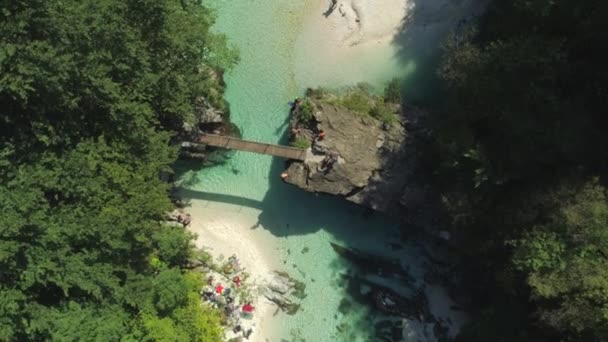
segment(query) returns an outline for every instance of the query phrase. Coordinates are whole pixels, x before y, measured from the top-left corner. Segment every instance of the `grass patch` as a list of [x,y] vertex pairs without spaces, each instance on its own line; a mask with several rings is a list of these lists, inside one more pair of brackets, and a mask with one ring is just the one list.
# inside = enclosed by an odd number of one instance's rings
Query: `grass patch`
[[[375,95],[372,91],[371,87],[365,84],[360,84],[344,91],[340,94],[328,92],[326,89],[308,89],[306,94],[309,98],[321,101],[327,104],[342,107],[362,116],[368,116],[378,120],[387,125],[390,126],[398,122],[398,113],[395,112],[395,104],[401,104],[400,82],[398,79],[394,79],[386,85],[383,95]],[[301,109],[301,115],[305,115],[305,111]],[[307,100],[302,106],[307,105]],[[315,105],[310,104],[311,108]]]
[[381,121],[385,124],[390,126],[397,122],[397,117],[395,112],[393,106],[382,101],[378,101],[374,107],[370,110],[369,114],[373,117]]
[[309,148],[311,145],[310,141],[304,137],[296,137],[296,139],[291,142],[291,146],[298,148],[305,149]]
[[372,107],[372,100],[371,96],[361,89],[357,88],[346,94],[340,98],[339,103],[342,106],[354,112],[362,114],[368,114]]

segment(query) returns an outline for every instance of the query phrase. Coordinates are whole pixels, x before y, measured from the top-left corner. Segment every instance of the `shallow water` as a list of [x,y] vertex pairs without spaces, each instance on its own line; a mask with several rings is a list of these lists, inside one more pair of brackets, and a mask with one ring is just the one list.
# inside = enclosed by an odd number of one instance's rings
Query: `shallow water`
[[[300,311],[294,316],[279,315],[274,325],[278,328],[268,340],[278,342],[281,338],[297,341],[375,341],[377,332],[373,322],[384,317],[368,307],[357,282],[360,277],[374,280],[374,276],[361,273],[333,251],[329,242],[399,257],[409,268],[419,286],[422,281],[425,265],[416,244],[406,245],[403,249],[392,251],[388,244],[398,241],[398,223],[380,215],[371,215],[361,208],[332,197],[306,193],[281,182],[279,177],[284,165],[284,161],[266,156],[237,151],[226,164],[186,173],[183,178],[189,181],[193,200],[232,206],[234,216],[241,211],[256,215],[261,227],[269,232],[276,249],[268,252],[276,265],[307,284],[307,297],[302,300]],[[288,102],[295,96],[301,96],[307,86],[327,86],[334,87],[354,83],[352,75],[360,65],[352,62],[353,70],[338,71],[332,75],[317,75],[313,69],[307,69],[295,63],[303,63],[307,59],[294,54],[302,49],[298,44],[302,17],[316,1],[304,2],[289,0],[215,0],[209,5],[217,10],[218,20],[215,29],[228,35],[230,41],[239,48],[241,60],[237,67],[226,75],[227,89],[226,97],[231,107],[231,120],[241,128],[243,138],[272,143],[284,143],[289,109]],[[411,62],[396,63],[398,46],[389,51],[383,51],[360,57],[366,62],[375,64],[373,72],[362,72],[359,80],[378,86],[392,78],[411,74]],[[413,321],[409,329],[412,334],[412,341],[433,333]],[[397,287],[402,282],[397,280],[391,283]],[[305,74],[297,70],[308,70]]]

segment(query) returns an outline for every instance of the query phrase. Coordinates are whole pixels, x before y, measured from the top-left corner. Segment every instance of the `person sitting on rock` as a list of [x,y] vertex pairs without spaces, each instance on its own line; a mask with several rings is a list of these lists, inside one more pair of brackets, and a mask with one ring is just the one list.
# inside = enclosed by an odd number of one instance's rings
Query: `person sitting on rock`
[[293,114],[298,110],[301,103],[301,100],[297,97],[295,97],[294,101],[290,104],[292,104],[290,112]]
[[328,153],[322,161],[320,171],[323,171],[324,173],[328,173],[333,167],[336,162],[338,161],[338,157],[337,154],[333,153]]
[[325,131],[321,129],[318,133],[316,138],[318,141],[322,141],[325,137],[326,136],[326,132]]

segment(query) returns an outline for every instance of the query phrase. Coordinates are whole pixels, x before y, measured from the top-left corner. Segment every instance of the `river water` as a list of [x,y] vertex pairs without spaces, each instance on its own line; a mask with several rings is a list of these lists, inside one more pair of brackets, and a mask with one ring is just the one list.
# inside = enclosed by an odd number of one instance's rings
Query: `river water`
[[[421,286],[427,263],[420,253],[420,246],[412,242],[399,249],[392,248],[399,240],[399,226],[397,222],[378,214],[370,214],[358,207],[336,198],[304,192],[281,182],[279,177],[285,161],[257,154],[237,152],[225,164],[186,173],[190,189],[196,194],[191,200],[219,210],[231,209],[225,213],[260,223],[256,233],[268,242],[268,253],[274,266],[305,282],[307,297],[301,301],[301,310],[294,316],[279,314],[273,321],[273,331],[265,334],[269,341],[376,341],[378,332],[377,322],[386,318],[368,305],[356,280],[361,277],[388,284],[399,290],[399,281],[390,282],[373,275],[364,275],[335,253],[329,242],[398,258],[408,267],[415,280],[415,286]],[[393,46],[355,58],[330,76],[323,67],[323,74],[317,74],[314,67],[301,65],[308,59],[301,54],[314,53],[314,47],[301,42],[300,32],[307,13],[317,8],[319,1],[269,0],[213,0],[208,5],[217,10],[218,20],[214,29],[227,35],[230,42],[240,50],[240,63],[226,75],[227,91],[226,98],[231,106],[231,120],[240,127],[244,139],[273,143],[284,143],[289,109],[288,102],[296,96],[302,96],[306,86],[336,87],[351,84],[356,80],[380,86],[393,77],[420,78],[413,68],[417,61],[405,58],[400,52],[401,47]],[[426,290],[430,296],[431,306],[438,315],[448,315],[456,327],[463,316],[448,310],[449,302],[444,290],[429,285]],[[410,341],[433,340],[432,327],[411,320],[406,328]]]

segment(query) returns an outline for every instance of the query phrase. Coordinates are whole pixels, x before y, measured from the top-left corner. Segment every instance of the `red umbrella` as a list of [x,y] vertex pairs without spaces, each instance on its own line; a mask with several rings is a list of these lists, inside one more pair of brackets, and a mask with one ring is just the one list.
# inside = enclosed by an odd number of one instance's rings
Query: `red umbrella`
[[216,288],[216,292],[219,294],[221,294],[224,288],[223,288],[221,284],[218,284]]
[[242,309],[245,313],[246,312],[250,313],[254,311],[254,307],[250,304],[248,303],[244,305],[243,305]]

